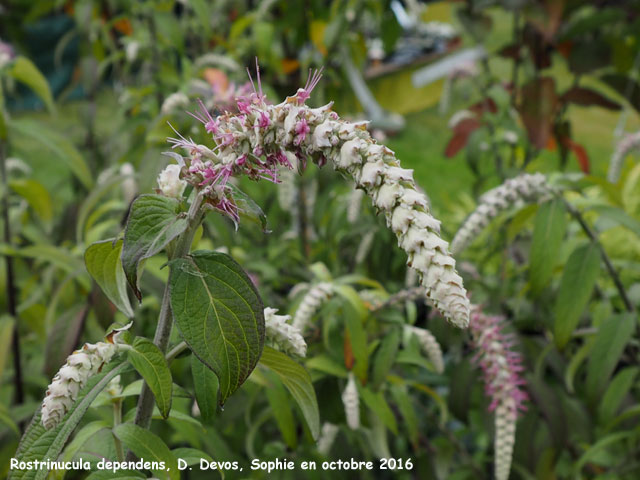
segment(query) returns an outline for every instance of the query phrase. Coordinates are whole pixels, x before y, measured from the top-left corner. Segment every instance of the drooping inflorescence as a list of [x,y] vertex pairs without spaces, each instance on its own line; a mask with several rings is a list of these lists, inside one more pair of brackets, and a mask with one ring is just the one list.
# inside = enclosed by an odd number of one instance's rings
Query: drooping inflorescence
[[347,384],[342,395],[342,399],[344,406],[347,425],[353,430],[359,429],[360,425],[359,394],[357,389],[355,377],[352,371],[350,372]]
[[507,209],[522,203],[530,203],[548,197],[552,191],[544,175],[540,174],[522,174],[522,175],[509,179],[499,186],[487,192],[480,197],[478,206],[467,218],[457,232],[451,244],[451,251],[455,254],[463,250],[484,230],[491,220]]
[[198,189],[205,198],[205,203],[238,221],[238,211],[228,179],[232,176],[243,175],[255,180],[264,179],[279,182],[278,169],[283,166],[290,168],[294,157],[304,166],[309,159],[321,167],[330,161],[335,169],[349,176],[372,200],[378,211],[384,214],[388,225],[396,235],[400,246],[409,256],[408,264],[420,273],[428,296],[447,319],[458,327],[468,326],[469,304],[461,278],[455,270],[455,261],[448,252],[448,244],[439,237],[439,222],[430,215],[426,196],[418,191],[411,170],[402,169],[391,150],[375,142],[365,128],[366,123],[351,123],[340,119],[329,104],[317,109],[304,105],[321,76],[319,72],[312,73],[306,86],[278,105],[267,104],[261,86],[258,72],[257,88],[250,95],[237,98],[238,113],[227,112],[215,118],[201,105],[201,109],[195,116],[212,136],[215,143],[213,148],[197,144],[179,134],[177,138],[169,139],[173,146],[186,149],[190,155],[185,159],[180,158],[182,178]]
[[444,372],[444,366],[442,350],[438,342],[429,330],[413,326],[405,326],[408,332],[416,336],[422,350],[427,356],[432,363],[436,372],[440,374]]
[[277,315],[277,309],[268,307],[264,309],[266,337],[280,347],[285,353],[293,353],[302,357],[306,357],[307,346],[301,334],[299,329],[287,322],[291,319],[291,315]]
[[318,311],[318,309],[332,297],[334,293],[333,284],[326,282],[322,282],[313,286],[305,295],[301,301],[295,313],[292,324],[296,329],[303,333],[314,314]]
[[[46,430],[57,426],[76,400],[80,391],[85,385],[89,378],[99,372],[105,364],[109,363],[118,350],[118,339],[121,333],[131,327],[132,322],[124,327],[112,331],[106,338],[107,342],[100,342],[93,344],[87,343],[80,349],[75,351],[68,357],[66,362],[56,374],[48,387],[42,404],[41,415],[41,421]],[[115,379],[109,385],[110,390],[116,384]]]
[[617,183],[620,177],[625,158],[634,150],[640,149],[640,131],[635,133],[627,135],[616,145],[616,148],[610,160],[607,179],[612,183]]
[[490,398],[491,402],[489,407],[489,411],[495,411],[495,438],[494,442],[495,458],[495,480],[507,480],[511,465],[518,412],[525,410],[524,403],[528,397],[523,388],[525,383],[519,374],[523,369],[521,356],[511,349],[514,343],[513,335],[503,333],[504,323],[503,317],[483,315],[479,307],[474,307],[472,313],[469,327],[475,352],[474,362],[482,369],[486,395]]

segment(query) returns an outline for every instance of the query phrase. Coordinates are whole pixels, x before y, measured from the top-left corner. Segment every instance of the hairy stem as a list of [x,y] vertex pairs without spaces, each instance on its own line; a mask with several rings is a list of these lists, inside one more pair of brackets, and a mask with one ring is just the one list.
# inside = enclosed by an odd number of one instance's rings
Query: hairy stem
[[[169,260],[181,257],[188,254],[194,235],[202,220],[203,215],[200,207],[202,198],[197,195],[192,204],[189,213],[189,224],[186,230],[177,238],[175,247],[169,256]],[[172,314],[170,304],[169,282],[166,283],[156,330],[154,337],[154,344],[164,353],[166,353],[173,323]],[[138,402],[134,424],[146,429],[150,427],[154,403],[154,395],[146,382],[144,382]],[[128,460],[134,460],[135,456],[130,450],[127,455]]]
[[[12,255],[5,255],[6,282],[7,306],[9,315],[14,319],[14,327],[12,341],[12,351],[14,367],[14,376],[15,400],[16,404],[22,404],[24,400],[24,392],[20,349],[19,324],[17,317],[16,293]],[[8,181],[6,166],[6,157],[5,152],[6,140],[0,141],[0,172],[2,184],[2,219],[4,226],[4,241],[6,245],[11,245],[11,232],[9,214]],[[21,423],[20,428],[24,427]]]
[[571,204],[561,197],[560,197],[569,212],[572,216],[579,224],[584,232],[598,248],[602,259],[608,272],[614,283],[624,304],[627,311],[632,313],[635,311],[632,303],[628,297],[621,280],[608,255],[599,241],[597,235],[588,224],[580,212]]

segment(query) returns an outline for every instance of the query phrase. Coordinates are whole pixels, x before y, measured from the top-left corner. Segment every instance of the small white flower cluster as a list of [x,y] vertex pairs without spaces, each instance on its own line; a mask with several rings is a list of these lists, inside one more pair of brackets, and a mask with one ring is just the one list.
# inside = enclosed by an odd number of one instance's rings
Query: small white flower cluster
[[325,282],[321,282],[311,288],[305,295],[296,310],[292,324],[294,328],[303,333],[313,316],[321,306],[329,300],[333,296],[334,292],[332,284]]
[[185,93],[181,92],[175,92],[166,97],[162,104],[161,109],[161,114],[166,115],[170,114],[174,112],[187,107],[189,103],[189,99]]
[[635,133],[627,135],[618,143],[610,161],[608,173],[608,180],[612,183],[617,183],[620,177],[625,158],[631,151],[640,149],[640,131]]
[[408,332],[416,336],[422,350],[427,356],[432,363],[437,374],[442,374],[444,371],[444,367],[443,356],[441,348],[434,336],[428,330],[413,326],[405,326]]
[[266,337],[278,345],[285,353],[293,353],[301,357],[306,357],[307,346],[301,334],[299,329],[294,326],[287,323],[292,317],[289,315],[276,315],[278,310],[273,308],[267,307],[264,311],[266,333]]
[[179,198],[182,194],[188,183],[180,178],[181,166],[174,164],[169,164],[158,176],[158,183],[159,189],[164,196],[175,198]]
[[496,480],[508,480],[511,467],[513,452],[515,441],[517,414],[516,400],[512,398],[506,398],[503,402],[498,405],[495,410],[495,453],[495,466],[494,471]]
[[356,382],[353,372],[350,372],[348,381],[342,396],[342,400],[344,405],[347,424],[353,431],[360,427],[360,421],[359,398]]
[[99,342],[95,344],[86,343],[81,349],[74,352],[68,357],[67,361],[54,377],[52,382],[48,387],[42,406],[41,422],[46,429],[50,429],[58,425],[75,401],[79,392],[84,386],[89,378],[99,372],[103,365],[109,362],[117,351],[118,347],[112,343]]
[[320,436],[317,442],[317,449],[320,454],[324,455],[328,454],[332,446],[339,431],[339,427],[337,425],[327,422],[325,422],[322,427],[321,431]]
[[364,191],[356,188],[350,193],[347,205],[347,221],[351,224],[355,223],[359,217],[361,208],[362,200],[364,196]]
[[544,175],[538,174],[523,174],[507,180],[501,185],[487,192],[480,197],[478,206],[467,218],[457,232],[451,244],[451,251],[458,254],[469,245],[499,213],[511,207],[526,203],[531,203],[547,197],[553,192]]

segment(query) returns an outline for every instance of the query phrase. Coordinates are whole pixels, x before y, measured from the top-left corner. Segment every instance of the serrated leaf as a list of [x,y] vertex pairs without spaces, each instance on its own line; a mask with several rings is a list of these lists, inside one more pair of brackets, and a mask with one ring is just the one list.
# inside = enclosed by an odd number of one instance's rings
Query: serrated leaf
[[200,410],[202,419],[204,423],[213,423],[216,416],[218,401],[219,382],[217,376],[204,364],[194,355],[191,355],[191,370],[193,378],[196,398],[198,406]]
[[283,384],[289,391],[300,408],[304,418],[314,439],[318,439],[320,431],[320,425],[318,405],[316,396],[309,373],[300,365],[283,353],[275,350],[265,346],[260,360],[260,364],[268,368],[278,375]]
[[565,209],[561,200],[555,199],[541,205],[536,216],[530,255],[530,280],[533,294],[538,295],[550,280],[554,268],[560,252],[560,248],[566,227]]
[[133,203],[127,220],[121,258],[125,275],[137,298],[141,301],[141,293],[138,287],[138,275],[139,265],[141,261],[158,253],[172,240],[182,233],[187,228],[188,222],[186,215],[181,215],[179,208],[180,204],[177,199],[151,194],[138,196]]
[[156,403],[160,412],[165,419],[168,418],[171,409],[172,397],[172,376],[165,357],[161,350],[150,340],[143,337],[137,337],[134,342],[131,350],[128,350],[128,357],[130,362],[133,366],[144,379],[149,386],[154,395]]
[[219,252],[197,251],[186,257],[173,260],[170,264],[171,268],[169,277],[171,306],[175,322],[183,338],[195,355],[217,375],[219,380],[221,405],[244,382],[256,365],[263,348],[265,332],[263,305],[255,286],[239,264],[227,255]]
[[589,244],[578,247],[571,254],[565,266],[554,310],[555,314],[554,330],[555,342],[558,348],[563,348],[569,340],[573,331],[577,326],[581,315],[590,298],[600,270],[600,254],[596,243],[590,242]]
[[121,424],[113,429],[113,434],[137,456],[148,461],[164,462],[165,469],[150,470],[159,478],[168,478],[177,480],[181,479],[176,458],[161,438],[153,433],[134,424]]
[[[101,430],[111,427],[106,421],[97,421],[91,422],[82,427],[76,434],[71,442],[66,447],[59,458],[59,461],[72,461],[74,457],[80,450],[88,440]],[[55,478],[60,479],[64,478],[65,470],[56,470],[54,474],[53,474]]]
[[109,300],[123,313],[129,318],[133,318],[134,314],[127,294],[125,274],[120,259],[122,249],[123,241],[119,239],[115,244],[113,239],[95,243],[89,246],[86,251],[84,257],[86,267],[88,272],[98,284]]
[[636,323],[636,316],[631,313],[622,313],[604,319],[599,326],[597,336],[587,366],[586,388],[587,396],[591,402],[595,403],[607,384],[631,335]]
[[10,67],[5,71],[12,77],[26,85],[38,95],[49,111],[53,112],[55,109],[53,98],[49,85],[46,79],[31,60],[22,56],[18,56],[13,61]]
[[66,138],[58,133],[43,127],[42,124],[32,120],[23,118],[19,120],[11,120],[9,123],[10,134],[30,138],[47,148],[57,159],[67,166],[88,191],[92,189],[94,180],[90,170],[82,155],[74,145]]
[[[14,457],[21,461],[27,462],[36,460],[43,461],[49,460],[53,461],[57,459],[68,439],[81,420],[93,401],[112,379],[125,371],[127,364],[116,364],[110,368],[104,368],[102,372],[91,377],[79,394],[77,399],[71,407],[58,426],[49,430],[45,430],[41,422],[41,411],[37,412],[24,435]],[[48,469],[32,470],[10,470],[8,480],[44,480],[48,474]]]

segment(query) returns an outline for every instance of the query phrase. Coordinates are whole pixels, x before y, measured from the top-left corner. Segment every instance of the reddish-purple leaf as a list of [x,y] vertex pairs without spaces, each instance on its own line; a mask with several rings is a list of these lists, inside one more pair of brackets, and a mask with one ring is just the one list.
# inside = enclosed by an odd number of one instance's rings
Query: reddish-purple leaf
[[520,96],[521,102],[518,108],[520,115],[528,133],[529,139],[533,145],[540,149],[545,147],[552,132],[553,125],[558,99],[555,89],[555,81],[549,77],[541,77],[534,79],[522,87]]
[[621,106],[617,103],[609,99],[602,94],[589,88],[581,87],[572,87],[560,97],[561,102],[565,103],[568,102],[583,106],[599,106],[611,110],[620,110]]
[[445,151],[445,155],[448,159],[454,156],[467,144],[470,134],[481,126],[481,122],[475,118],[466,118],[457,123],[453,130],[454,134],[447,145]]

